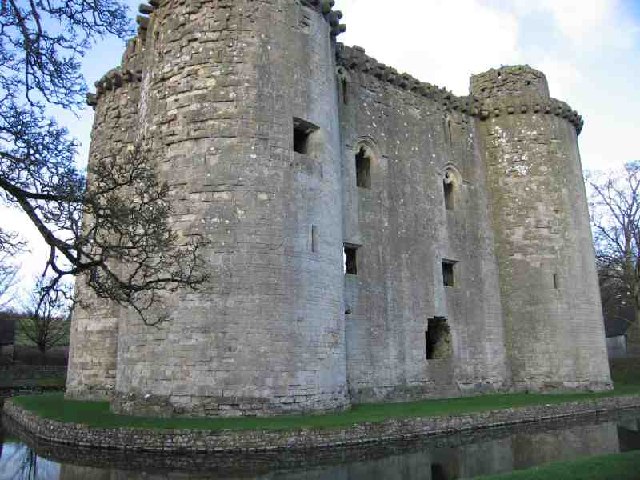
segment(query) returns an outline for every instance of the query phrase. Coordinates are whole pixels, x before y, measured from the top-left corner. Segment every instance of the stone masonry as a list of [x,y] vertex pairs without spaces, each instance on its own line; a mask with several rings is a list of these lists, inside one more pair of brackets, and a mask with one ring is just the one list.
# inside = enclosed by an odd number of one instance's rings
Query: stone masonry
[[404,400],[510,390],[611,389],[590,229],[577,140],[583,119],[566,104],[550,97],[545,75],[527,66],[504,67],[472,77],[470,97],[459,97],[379,63],[360,48],[340,45],[335,38],[345,30],[331,0],[156,0],[140,7],[138,36],[129,43],[121,66],[107,73],[87,100],[96,110],[90,161],[123,153],[141,144],[149,153],[171,191],[174,227],[184,236],[200,235],[205,239],[203,257],[212,280],[196,292],[168,293],[156,307],[171,318],[158,327],[146,327],[133,313],[95,299],[80,280],[77,291],[92,308],[76,311],[72,331],[67,396],[79,399],[110,398],[114,412],[161,415],[248,415],[337,410],[362,402]]

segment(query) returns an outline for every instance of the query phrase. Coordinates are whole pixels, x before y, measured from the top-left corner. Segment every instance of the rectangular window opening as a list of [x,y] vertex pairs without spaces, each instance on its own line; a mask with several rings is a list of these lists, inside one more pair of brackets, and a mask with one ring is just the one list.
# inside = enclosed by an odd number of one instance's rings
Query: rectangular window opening
[[349,275],[357,275],[358,271],[357,266],[357,247],[351,246],[346,246],[345,244],[344,251],[345,269],[345,273]]
[[448,260],[443,260],[442,265],[443,283],[445,287],[455,287],[455,264],[456,262]]
[[367,189],[371,187],[371,161],[370,157],[368,153],[363,146],[358,152],[355,157],[356,165],[356,181],[357,187],[363,188],[367,188]]
[[426,355],[426,360],[439,359],[451,358],[452,354],[451,332],[446,318],[442,317],[435,317],[428,320],[428,328],[425,333]]
[[304,120],[298,118],[294,118],[293,122],[294,132],[293,130],[294,151],[300,154],[309,154],[310,140],[312,133],[319,129],[318,127]]
[[554,274],[553,277],[553,281],[554,289],[559,289],[559,278],[558,274]]

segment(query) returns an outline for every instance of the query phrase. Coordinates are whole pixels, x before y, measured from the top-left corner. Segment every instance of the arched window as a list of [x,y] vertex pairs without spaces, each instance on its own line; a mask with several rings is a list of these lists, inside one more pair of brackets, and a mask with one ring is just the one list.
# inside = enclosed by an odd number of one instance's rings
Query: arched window
[[446,210],[455,210],[455,177],[451,171],[447,170],[445,173],[443,180],[443,189],[445,206]]
[[347,71],[343,67],[339,67],[337,70],[338,85],[340,101],[346,106],[349,102],[349,77]]
[[358,187],[367,189],[371,188],[371,153],[367,147],[361,146],[358,150],[355,156],[356,184]]
[[460,191],[462,184],[462,178],[459,172],[453,165],[450,165],[445,168],[442,179],[443,194],[445,207],[447,211],[452,211],[459,207],[460,195]]

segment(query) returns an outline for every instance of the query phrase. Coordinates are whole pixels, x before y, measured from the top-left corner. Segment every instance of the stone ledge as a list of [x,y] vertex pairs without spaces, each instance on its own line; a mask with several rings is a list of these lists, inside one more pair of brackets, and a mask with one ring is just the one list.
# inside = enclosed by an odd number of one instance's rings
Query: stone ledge
[[258,430],[232,431],[180,430],[158,430],[131,428],[97,428],[79,424],[69,424],[40,417],[8,400],[3,413],[38,439],[57,444],[119,450],[157,452],[246,452],[288,450],[302,450],[371,444],[400,440],[406,440],[437,435],[494,428],[520,424],[529,424],[541,421],[606,413],[626,409],[640,408],[640,396],[626,396],[554,405],[538,406],[493,411],[448,417],[391,419],[380,423],[365,423],[337,429],[318,429],[304,428],[284,431]]

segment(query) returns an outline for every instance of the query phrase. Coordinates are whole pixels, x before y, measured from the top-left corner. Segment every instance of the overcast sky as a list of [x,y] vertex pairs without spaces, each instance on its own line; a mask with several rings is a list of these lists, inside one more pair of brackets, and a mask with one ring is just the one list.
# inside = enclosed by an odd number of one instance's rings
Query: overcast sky
[[[379,61],[411,74],[421,80],[443,86],[460,95],[468,93],[469,76],[501,65],[528,64],[546,73],[553,97],[566,101],[584,116],[586,124],[579,139],[584,169],[606,169],[640,158],[638,118],[640,111],[640,0],[393,0],[336,0],[336,8],[343,11],[348,32],[338,38],[347,45],[359,45]],[[85,60],[84,72],[90,85],[119,62],[124,47],[121,41],[110,40],[99,43]],[[93,111],[87,108],[78,119],[68,114],[60,116],[82,144],[81,161],[86,161]],[[37,272],[36,261],[42,249],[34,246],[24,276]],[[16,225],[23,223],[19,216],[2,211],[3,222]],[[128,0],[133,18],[140,2]]]

